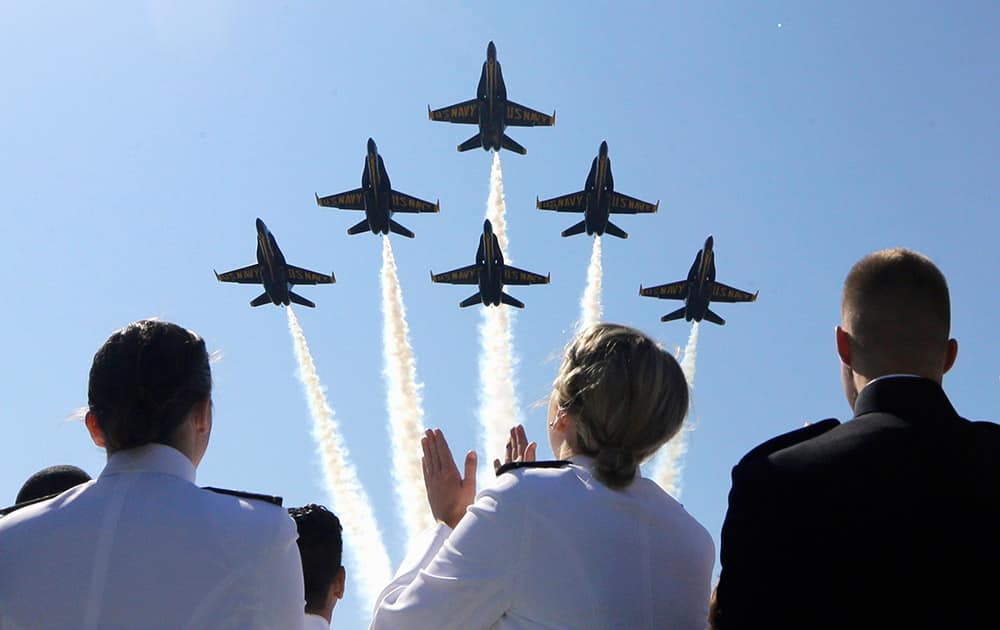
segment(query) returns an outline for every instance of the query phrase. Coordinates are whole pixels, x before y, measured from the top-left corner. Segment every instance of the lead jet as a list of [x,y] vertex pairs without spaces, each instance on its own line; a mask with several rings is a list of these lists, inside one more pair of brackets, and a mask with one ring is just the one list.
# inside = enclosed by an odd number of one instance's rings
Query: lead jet
[[392,232],[410,238],[414,238],[414,233],[391,219],[393,212],[414,213],[435,213],[439,211],[439,202],[431,203],[393,190],[382,158],[378,153],[374,139],[368,138],[367,150],[360,188],[320,198],[316,193],[317,205],[348,210],[363,210],[367,214],[365,219],[348,229],[348,234],[352,235],[370,231],[375,234]]
[[660,321],[665,322],[683,318],[688,321],[694,320],[699,322],[703,319],[722,326],[726,322],[709,308],[710,302],[754,302],[757,298],[757,293],[750,293],[730,287],[715,280],[716,272],[713,248],[714,240],[710,234],[705,243],[703,249],[699,250],[686,280],[647,288],[640,287],[640,295],[665,299],[677,299],[685,301],[685,306],[662,317]]
[[601,142],[598,155],[594,159],[585,183],[585,188],[581,191],[542,201],[536,200],[536,208],[544,210],[552,210],[560,212],[584,212],[584,220],[563,231],[561,236],[566,237],[582,233],[602,235],[606,232],[614,236],[624,239],[628,237],[627,233],[609,220],[610,214],[657,213],[659,201],[653,204],[636,199],[615,191],[610,159],[606,140]]
[[524,155],[528,151],[504,133],[506,126],[551,126],[555,124],[555,111],[551,116],[508,100],[500,63],[496,60],[496,48],[491,40],[487,48],[487,58],[483,65],[476,98],[436,110],[427,109],[430,120],[462,124],[477,124],[480,132],[458,146],[461,153],[481,146],[485,150],[493,149],[498,152],[503,148]]
[[257,263],[249,266],[221,274],[215,273],[218,280],[224,282],[263,284],[265,292],[250,302],[251,307],[260,306],[269,302],[276,305],[288,305],[292,302],[307,307],[315,307],[314,303],[291,291],[292,286],[298,284],[332,284],[336,282],[333,273],[326,275],[287,264],[283,255],[273,235],[261,219],[257,218],[256,222],[257,236]]
[[478,284],[479,291],[458,304],[463,308],[479,303],[487,306],[505,304],[522,309],[525,305],[502,290],[504,285],[516,285],[549,284],[550,277],[506,265],[496,236],[493,232],[491,222],[486,219],[477,252],[475,264],[439,274],[431,274],[431,281],[437,283],[462,284]]

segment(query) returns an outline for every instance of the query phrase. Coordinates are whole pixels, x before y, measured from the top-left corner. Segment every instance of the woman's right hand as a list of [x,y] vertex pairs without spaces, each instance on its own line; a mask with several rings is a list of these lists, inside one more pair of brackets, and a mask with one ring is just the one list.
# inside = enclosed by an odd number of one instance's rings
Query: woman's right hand
[[505,459],[503,463],[498,459],[494,459],[494,469],[496,473],[502,465],[517,462],[532,462],[536,460],[537,442],[528,442],[523,425],[517,425],[510,430],[510,436],[506,444]]

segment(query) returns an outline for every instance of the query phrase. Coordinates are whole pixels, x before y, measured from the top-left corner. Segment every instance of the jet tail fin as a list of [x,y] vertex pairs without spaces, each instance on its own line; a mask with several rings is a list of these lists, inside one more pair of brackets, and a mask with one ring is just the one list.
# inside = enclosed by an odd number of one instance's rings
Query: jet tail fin
[[475,294],[464,300],[460,302],[460,307],[464,308],[473,305],[482,303],[482,298],[480,292],[476,292]]
[[350,235],[354,235],[370,231],[370,227],[367,218],[353,226],[348,229],[347,233]]
[[514,298],[505,292],[501,292],[501,302],[510,306],[518,308],[524,308],[524,303]]
[[622,239],[628,239],[628,234],[623,230],[616,225],[609,221],[608,221],[605,228],[605,232],[612,235]]
[[515,141],[505,134],[503,134],[501,141],[502,148],[515,152],[522,155],[526,155],[527,151],[524,147]]
[[704,319],[721,326],[726,324],[725,320],[715,313],[709,309],[706,309]]
[[249,302],[251,307],[256,307],[273,302],[270,297],[266,292]]
[[462,152],[467,151],[476,148],[482,148],[482,140],[481,133],[477,133],[477,134],[470,138],[466,141],[457,146],[457,151]]
[[586,229],[586,221],[582,221],[568,228],[561,233],[562,237],[567,237],[583,233]]
[[414,238],[414,233],[408,229],[396,222],[390,219],[389,222],[389,231],[408,238]]
[[296,304],[307,307],[313,308],[315,307],[315,303],[291,291],[288,292],[290,301]]
[[672,312],[661,317],[660,322],[666,322],[680,319],[685,317],[686,306],[684,306]]

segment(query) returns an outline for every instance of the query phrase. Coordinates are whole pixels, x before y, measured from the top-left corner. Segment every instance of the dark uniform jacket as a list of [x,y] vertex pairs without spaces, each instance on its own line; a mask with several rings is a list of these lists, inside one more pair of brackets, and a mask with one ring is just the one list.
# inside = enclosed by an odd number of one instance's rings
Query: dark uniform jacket
[[971,422],[958,416],[938,383],[918,377],[896,376],[875,380],[862,390],[855,404],[856,418],[844,424],[829,419],[772,439],[749,452],[732,471],[733,482],[721,540],[721,571],[714,619],[716,628],[1000,628],[1000,552],[1000,425],[989,422]]

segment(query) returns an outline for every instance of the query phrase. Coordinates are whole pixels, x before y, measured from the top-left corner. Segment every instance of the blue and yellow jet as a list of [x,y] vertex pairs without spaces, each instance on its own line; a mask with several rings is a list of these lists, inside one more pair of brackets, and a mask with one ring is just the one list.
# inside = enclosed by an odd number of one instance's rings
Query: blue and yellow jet
[[394,190],[374,140],[369,138],[367,144],[367,149],[361,187],[350,191],[324,197],[320,197],[316,194],[317,205],[348,210],[363,210],[367,214],[365,219],[348,229],[348,234],[352,235],[370,231],[375,234],[392,232],[410,238],[415,237],[413,232],[391,219],[394,212],[413,213],[439,213],[439,202],[431,203]]
[[261,219],[256,218],[257,238],[257,263],[249,266],[220,274],[215,272],[217,279],[222,282],[257,284],[263,284],[265,292],[250,302],[252,308],[268,303],[287,306],[291,302],[308,307],[315,307],[314,303],[291,291],[291,287],[297,284],[332,284],[336,281],[333,273],[326,275],[287,264],[283,255],[273,235]]
[[551,126],[555,124],[555,111],[551,116],[508,100],[500,63],[496,60],[496,47],[491,40],[487,48],[487,58],[483,65],[476,98],[436,110],[427,109],[430,120],[462,124],[477,124],[480,132],[458,146],[458,151],[463,152],[479,147],[488,150],[500,151],[502,147],[523,155],[528,151],[504,133],[506,126]]
[[566,237],[586,232],[587,235],[607,233],[623,239],[627,238],[628,234],[609,220],[610,214],[656,213],[658,209],[659,201],[653,204],[631,197],[615,191],[610,159],[608,155],[608,146],[606,141],[602,141],[598,155],[594,159],[585,183],[585,190],[542,201],[536,200],[536,208],[544,210],[553,210],[559,212],[584,212],[584,220],[563,231],[561,236]]
[[478,284],[479,291],[458,304],[463,308],[480,303],[487,306],[495,306],[502,303],[518,308],[523,308],[524,304],[503,291],[504,285],[548,284],[551,278],[505,264],[497,237],[493,232],[491,221],[486,220],[477,251],[475,264],[439,274],[431,273],[431,281],[437,283],[462,284],[469,285]]
[[686,280],[647,288],[640,287],[640,295],[665,299],[685,300],[685,306],[662,317],[660,321],[665,322],[683,318],[688,321],[700,321],[704,319],[719,325],[724,325],[726,321],[709,309],[710,302],[751,302],[756,301],[758,293],[751,293],[730,287],[715,280],[716,272],[713,248],[714,240],[710,234],[703,247],[697,254]]

